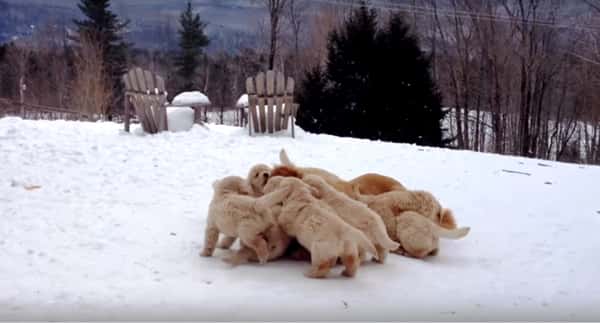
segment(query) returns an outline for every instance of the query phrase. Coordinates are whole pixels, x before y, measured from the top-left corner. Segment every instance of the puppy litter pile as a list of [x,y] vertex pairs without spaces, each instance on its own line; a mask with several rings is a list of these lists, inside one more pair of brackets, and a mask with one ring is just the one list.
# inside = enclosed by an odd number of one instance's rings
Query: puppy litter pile
[[279,153],[282,165],[274,168],[261,164],[252,167],[245,179],[238,176],[229,176],[213,183],[214,195],[209,207],[202,256],[208,257],[213,255],[220,233],[225,235],[218,247],[228,250],[236,239],[240,239],[241,249],[224,260],[234,265],[253,259],[263,264],[291,253],[296,254],[303,251],[311,260],[311,269],[305,275],[311,278],[326,278],[332,268],[340,261],[344,268],[341,275],[354,277],[367,254],[371,254],[376,262],[383,264],[389,251],[421,259],[438,253],[440,237],[458,239],[468,234],[469,228],[456,229],[456,223],[451,211],[442,207],[435,197],[428,192],[408,190],[395,179],[378,174],[365,174],[348,182],[323,169],[298,167],[292,163],[284,150]]
[[[0,292],[0,318],[6,320],[203,320],[288,321],[292,320],[433,321],[547,320],[600,321],[600,258],[598,183],[600,179],[600,167],[552,162],[521,158],[309,134],[298,129],[295,140],[288,135],[248,137],[246,129],[209,125],[209,130],[195,125],[191,131],[144,136],[122,133],[122,125],[111,123],[24,121],[13,117],[0,119]],[[374,171],[397,179],[408,188],[431,191],[443,206],[451,207],[459,226],[468,224],[472,231],[462,240],[440,240],[440,254],[423,260],[389,254],[384,265],[366,260],[352,280],[339,275],[341,266],[334,269],[326,279],[307,279],[301,274],[310,270],[310,262],[280,259],[263,265],[251,262],[234,268],[218,259],[229,253],[217,248],[214,259],[197,256],[204,245],[204,232],[214,181],[232,175],[246,177],[249,167],[258,163],[277,164],[282,146],[296,165],[322,167],[347,180]],[[527,176],[502,170],[525,172]]]

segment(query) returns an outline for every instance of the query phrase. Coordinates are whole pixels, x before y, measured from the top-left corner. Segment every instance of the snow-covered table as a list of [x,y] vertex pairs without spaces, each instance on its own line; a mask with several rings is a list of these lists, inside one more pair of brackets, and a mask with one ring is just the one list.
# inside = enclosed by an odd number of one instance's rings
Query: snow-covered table
[[239,109],[240,117],[240,126],[244,126],[246,125],[248,121],[247,117],[248,113],[249,100],[247,94],[242,94],[236,103],[236,108]]
[[192,116],[192,124],[195,123],[202,124],[202,115],[201,111],[204,107],[205,116],[207,107],[211,104],[209,98],[203,93],[199,91],[191,91],[187,92],[183,92],[177,95],[172,101],[170,107],[170,111],[178,113],[178,116],[182,116],[186,113],[182,111],[176,111],[179,109],[192,109],[194,112]]

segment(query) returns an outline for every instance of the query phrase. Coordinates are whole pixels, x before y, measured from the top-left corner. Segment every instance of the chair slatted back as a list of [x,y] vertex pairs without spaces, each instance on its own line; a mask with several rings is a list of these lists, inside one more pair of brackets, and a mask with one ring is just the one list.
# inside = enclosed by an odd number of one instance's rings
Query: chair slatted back
[[125,123],[125,130],[129,132],[129,107],[132,105],[144,131],[151,134],[167,130],[166,109],[165,104],[167,96],[164,79],[150,71],[137,67],[128,71],[123,77],[126,92]]
[[249,105],[248,109],[249,117],[249,133],[272,133],[287,129],[291,118],[292,124],[291,130],[294,137],[294,129],[293,125],[298,105],[293,102],[294,88],[294,80],[290,77],[286,78],[283,73],[270,70],[265,73],[261,72],[254,77],[247,78],[246,83],[246,89]]

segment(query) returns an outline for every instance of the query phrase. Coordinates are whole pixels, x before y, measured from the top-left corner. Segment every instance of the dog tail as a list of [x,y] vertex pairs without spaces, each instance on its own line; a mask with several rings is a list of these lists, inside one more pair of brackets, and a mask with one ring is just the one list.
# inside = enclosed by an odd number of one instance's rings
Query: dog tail
[[290,160],[285,150],[285,149],[282,148],[279,155],[281,163],[286,166],[296,167]]
[[451,229],[446,229],[437,225],[433,224],[432,226],[434,229],[434,233],[439,237],[449,239],[458,239],[462,238],[467,235],[470,231],[470,227],[465,227],[449,230]]

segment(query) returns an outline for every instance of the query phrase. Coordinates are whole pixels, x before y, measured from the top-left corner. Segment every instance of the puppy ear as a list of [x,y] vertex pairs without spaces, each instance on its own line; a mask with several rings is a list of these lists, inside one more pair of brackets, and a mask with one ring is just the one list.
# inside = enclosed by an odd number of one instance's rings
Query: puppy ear
[[440,226],[441,226],[448,229],[456,229],[457,225],[452,211],[450,209],[442,208],[441,212],[440,213]]
[[322,198],[322,194],[321,194],[320,190],[312,186],[309,186],[309,191],[310,189],[311,195],[319,199]]

